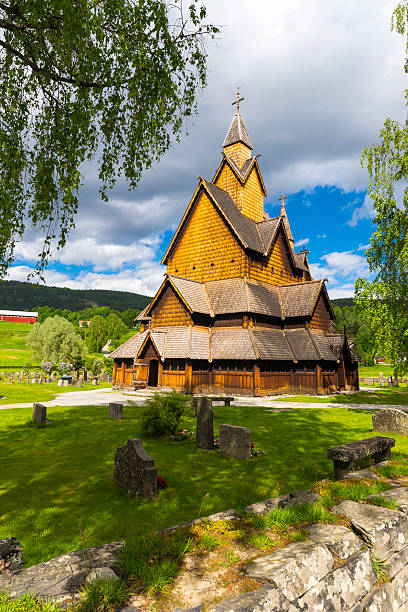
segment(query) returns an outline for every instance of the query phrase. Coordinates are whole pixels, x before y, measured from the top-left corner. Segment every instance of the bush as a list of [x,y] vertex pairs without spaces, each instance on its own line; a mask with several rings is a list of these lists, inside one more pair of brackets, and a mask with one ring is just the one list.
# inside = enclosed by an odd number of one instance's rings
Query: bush
[[174,391],[170,392],[158,392],[146,401],[144,410],[141,419],[141,428],[143,433],[153,435],[174,435],[180,427],[180,423],[183,416],[191,411],[191,401],[190,396]]

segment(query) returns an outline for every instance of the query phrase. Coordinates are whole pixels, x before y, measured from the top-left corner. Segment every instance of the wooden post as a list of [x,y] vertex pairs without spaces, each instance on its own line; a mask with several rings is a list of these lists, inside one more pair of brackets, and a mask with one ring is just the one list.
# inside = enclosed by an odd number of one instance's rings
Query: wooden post
[[126,365],[124,360],[122,360],[121,371],[121,381],[119,381],[123,384],[125,381],[125,371]]
[[160,360],[159,359],[158,366],[158,379],[157,386],[160,387],[162,386],[162,380],[163,366],[163,362]]
[[115,385],[116,381],[117,365],[116,361],[115,360],[113,364],[112,379],[112,385]]
[[191,360],[187,360],[186,362],[185,371],[185,389],[187,393],[191,393],[192,391],[192,364]]
[[254,377],[254,392],[255,396],[260,394],[261,380],[260,372],[260,368],[259,364],[255,363],[254,365],[254,369],[253,373]]
[[295,368],[291,367],[291,392],[293,395],[295,386],[294,381],[294,369]]
[[324,394],[323,382],[322,369],[320,364],[316,364],[316,390],[318,395],[320,395]]

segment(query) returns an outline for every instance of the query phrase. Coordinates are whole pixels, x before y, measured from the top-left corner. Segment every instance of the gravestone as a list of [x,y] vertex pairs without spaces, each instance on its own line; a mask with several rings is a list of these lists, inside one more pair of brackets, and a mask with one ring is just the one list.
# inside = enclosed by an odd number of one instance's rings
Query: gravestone
[[219,449],[220,453],[226,455],[239,459],[249,459],[251,455],[250,428],[244,427],[234,426],[226,424],[221,424],[219,431]]
[[390,408],[383,409],[375,413],[372,418],[373,426],[374,431],[383,432],[393,432],[408,435],[408,414],[401,410]]
[[14,537],[5,538],[0,540],[0,574],[10,574],[17,573],[23,570],[22,551],[21,543]]
[[117,403],[109,403],[109,418],[114,419],[120,419],[120,421],[123,417],[123,404]]
[[34,423],[41,424],[46,424],[46,407],[43,405],[39,403],[34,403],[33,406],[33,415],[32,419]]
[[143,447],[141,439],[132,438],[128,440],[126,445],[117,448],[114,465],[114,480],[127,489],[135,493],[139,493],[143,498],[151,498],[157,495],[157,470],[154,466],[154,461],[146,452]]
[[59,377],[57,384],[59,386],[63,386],[63,382],[65,382],[60,378]]
[[199,397],[196,410],[197,410],[196,443],[196,447],[208,450],[214,450],[214,445],[213,420],[212,401],[209,397]]
[[78,380],[77,378],[76,385],[78,387],[82,387],[83,385],[83,381],[80,377]]
[[69,386],[69,380],[67,379],[63,379],[63,385],[61,386]]

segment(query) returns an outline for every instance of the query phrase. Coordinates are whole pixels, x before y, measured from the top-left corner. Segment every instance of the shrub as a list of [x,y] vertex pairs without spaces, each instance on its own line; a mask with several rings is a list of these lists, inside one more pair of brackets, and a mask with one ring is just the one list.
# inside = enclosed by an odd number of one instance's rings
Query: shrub
[[171,392],[158,392],[146,401],[144,409],[141,418],[141,428],[143,433],[153,435],[175,435],[180,426],[180,423],[183,416],[191,411],[191,397],[175,391]]

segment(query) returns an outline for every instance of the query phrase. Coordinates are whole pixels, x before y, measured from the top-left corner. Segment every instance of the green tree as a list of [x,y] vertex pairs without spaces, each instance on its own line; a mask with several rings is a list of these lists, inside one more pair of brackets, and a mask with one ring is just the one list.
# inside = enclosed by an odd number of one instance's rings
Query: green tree
[[106,319],[106,323],[108,338],[112,340],[120,337],[128,331],[127,327],[124,323],[121,318],[120,318],[113,312],[108,315]]
[[[369,174],[368,194],[372,200],[375,216],[373,221],[375,227],[366,256],[370,271],[376,276],[371,282],[365,278],[356,280],[356,302],[370,325],[374,342],[378,352],[383,353],[393,365],[395,374],[400,376],[408,372],[408,189],[407,185],[408,173],[408,121],[402,124],[388,117],[381,131],[379,142],[365,149],[362,154],[362,164],[367,166]],[[399,3],[393,13],[392,28],[406,36],[406,43],[408,51],[408,1]],[[402,198],[397,202],[398,191],[402,191]],[[408,90],[404,94],[408,105]],[[405,66],[406,72],[408,67],[406,62]]]
[[99,353],[109,337],[108,334],[108,329],[106,319],[100,315],[95,315],[91,320],[90,326],[87,330],[86,339],[86,344],[90,352]]
[[27,345],[34,353],[35,358],[42,361],[65,362],[76,363],[83,353],[84,347],[80,338],[76,333],[73,325],[64,318],[57,316],[46,318],[43,324],[38,323],[31,329],[27,337]]
[[98,173],[102,200],[107,200],[107,193],[122,175],[131,189],[135,188],[143,171],[157,161],[170,146],[172,137],[179,139],[185,120],[196,113],[196,92],[206,85],[206,41],[217,33],[219,29],[206,23],[206,8],[197,0],[142,0],[3,0],[0,5],[0,275],[4,275],[13,258],[15,241],[22,238],[26,226],[32,225],[44,234],[44,244],[36,266],[40,272],[45,267],[55,239],[58,247],[64,246],[78,209],[78,191],[82,181],[81,164],[98,154]]

